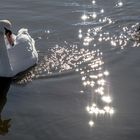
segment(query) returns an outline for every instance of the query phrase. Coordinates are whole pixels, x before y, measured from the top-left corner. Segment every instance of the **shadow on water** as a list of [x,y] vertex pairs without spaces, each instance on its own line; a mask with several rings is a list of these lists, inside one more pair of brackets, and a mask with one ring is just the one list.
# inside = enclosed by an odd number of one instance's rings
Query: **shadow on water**
[[4,78],[0,77],[0,84],[1,82],[0,91],[0,135],[4,135],[3,136],[7,134],[9,131],[9,129],[11,125],[10,123],[11,119],[3,119],[2,116],[2,112],[4,108],[5,104],[6,106],[7,98],[7,94],[10,87],[10,84],[12,80],[11,78]]

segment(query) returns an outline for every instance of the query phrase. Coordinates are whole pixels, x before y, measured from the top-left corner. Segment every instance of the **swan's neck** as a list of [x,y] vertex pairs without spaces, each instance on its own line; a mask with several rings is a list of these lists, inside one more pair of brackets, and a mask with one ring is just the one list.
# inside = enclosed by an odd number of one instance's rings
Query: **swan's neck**
[[7,73],[11,73],[11,66],[10,65],[8,52],[7,48],[5,44],[4,34],[1,34],[0,32],[0,68],[1,66],[0,72],[4,73],[6,76]]
[[2,33],[0,33],[0,48],[3,47],[7,47],[5,45],[4,34]]
[[5,43],[4,34],[0,33],[0,57],[4,57],[1,59],[8,59],[8,55],[7,48]]

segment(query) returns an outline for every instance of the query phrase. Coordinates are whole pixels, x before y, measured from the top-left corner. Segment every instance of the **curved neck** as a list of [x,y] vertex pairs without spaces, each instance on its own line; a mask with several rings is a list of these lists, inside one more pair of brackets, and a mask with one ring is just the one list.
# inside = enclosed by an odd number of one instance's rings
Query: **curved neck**
[[[1,53],[5,54],[4,52],[6,51],[7,52],[7,48],[5,43],[4,34],[3,33],[0,33],[0,55]],[[6,50],[4,51],[4,50]],[[3,52],[4,51],[4,52]]]
[[4,35],[5,34],[0,32],[0,45],[1,43],[0,48],[2,45],[5,46]]
[[11,69],[12,69],[10,64],[8,52],[7,48],[5,43],[4,34],[0,33],[0,75],[6,76],[7,74],[11,73]]

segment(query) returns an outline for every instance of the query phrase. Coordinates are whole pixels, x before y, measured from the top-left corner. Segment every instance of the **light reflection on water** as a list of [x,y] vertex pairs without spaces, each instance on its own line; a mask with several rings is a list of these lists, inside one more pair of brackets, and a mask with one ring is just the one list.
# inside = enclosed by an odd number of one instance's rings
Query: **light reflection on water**
[[[104,70],[104,66],[103,55],[102,51],[98,49],[99,44],[107,43],[112,48],[117,47],[121,49],[125,49],[131,42],[131,47],[139,47],[140,43],[138,42],[140,37],[140,34],[138,30],[137,32],[137,28],[139,28],[139,24],[137,23],[133,25],[125,26],[118,26],[116,31],[116,27],[113,32],[111,32],[106,29],[112,26],[115,27],[116,25],[116,21],[111,18],[112,17],[103,16],[104,12],[106,11],[102,8],[97,11],[89,12],[85,10],[82,16],[81,17],[82,22],[74,25],[77,26],[82,25],[83,27],[79,29],[78,34],[78,36],[81,41],[85,47],[92,46],[96,52],[95,58],[85,67],[87,68],[80,69],[81,78],[84,89],[80,91],[83,93],[89,93],[91,94],[89,103],[86,108],[86,110],[90,116],[90,119],[88,123],[92,128],[95,124],[94,120],[96,120],[96,117],[99,116],[113,115],[115,113],[115,109],[113,107],[112,98],[110,94],[110,89],[109,91],[110,86],[109,81],[106,80],[106,78],[109,74],[108,70]],[[124,2],[119,0],[116,5],[117,9],[123,7],[124,3],[122,3]],[[90,25],[92,24],[94,25],[93,29],[92,27],[88,28],[88,25]],[[91,1],[94,5],[97,1]],[[86,31],[85,29],[86,26]]]
[[87,94],[91,93],[88,105],[86,106],[86,110],[89,115],[90,115],[90,119],[89,124],[91,127],[95,125],[94,119],[99,115],[99,116],[103,115],[113,115],[114,113],[114,109],[112,106],[112,99],[109,92],[109,83],[106,79],[106,78],[109,74],[109,72],[108,71],[104,69],[104,63],[102,57],[103,53],[98,49],[97,49],[95,54],[94,59],[90,60],[90,62],[84,67],[76,71],[79,71],[81,75],[81,79],[83,86],[82,94],[83,93]]
[[[110,74],[109,73],[105,68],[104,70],[104,66],[103,57],[102,59],[103,53],[98,49],[92,50],[90,49],[80,48],[79,49],[77,45],[72,45],[68,47],[62,47],[57,45],[49,50],[48,51],[48,55],[45,55],[43,59],[38,65],[33,68],[17,81],[18,84],[23,84],[28,82],[34,79],[49,76],[53,76],[56,74],[61,75],[63,72],[74,71],[81,75],[81,80],[83,87],[83,88],[80,93],[87,94],[90,90],[91,96],[91,98],[86,108],[87,112],[91,115],[91,119],[92,118],[94,118],[93,116],[110,114],[111,116],[114,112],[114,110],[111,104],[112,104],[112,99],[109,92],[109,83],[110,82],[106,81],[106,77]],[[93,125],[95,123],[93,121],[92,123],[90,118],[90,120],[89,125]]]
[[123,2],[120,0],[119,0],[116,5],[116,7],[122,7],[123,6]]
[[[81,17],[82,23],[78,24],[74,24],[77,26],[78,25],[83,25],[83,29],[81,28],[79,29],[78,36],[81,41],[85,47],[92,46],[95,50],[96,48],[96,54],[94,60],[90,61],[90,62],[86,68],[82,69],[80,73],[82,78],[81,78],[84,88],[83,93],[90,93],[91,95],[89,103],[86,108],[86,110],[90,116],[90,119],[88,124],[92,127],[95,125],[95,121],[98,116],[106,116],[110,115],[112,116],[115,112],[115,110],[113,106],[113,100],[110,94],[111,94],[109,89],[110,87],[109,81],[106,80],[106,78],[109,74],[108,70],[104,70],[105,63],[103,60],[103,54],[100,48],[99,50],[98,47],[99,45],[105,46],[101,44],[107,43],[110,48],[114,48],[116,47],[122,49],[123,49],[127,48],[128,44],[132,46],[133,47],[139,47],[140,45],[139,41],[140,35],[140,30],[139,25],[138,23],[125,26],[117,25],[116,22],[118,21],[113,20],[113,18],[102,15],[106,12],[105,11],[104,9],[99,9],[98,12],[93,10],[93,12],[84,11],[84,13]],[[119,0],[116,5],[117,8],[120,8],[124,6],[124,2]],[[111,32],[107,30],[110,26],[114,28],[114,31],[112,28]],[[89,27],[87,26],[91,24],[89,23],[93,23],[94,27]],[[92,3],[96,3],[94,0]],[[86,26],[86,31],[85,29]]]
[[96,51],[91,51],[88,49],[78,47],[78,45],[63,46],[56,45],[56,46],[48,50],[47,55],[44,54],[44,56],[41,60],[38,65],[34,67],[30,70],[24,74],[22,74],[20,78],[20,75],[16,80],[18,84],[25,84],[33,79],[44,77],[57,75],[61,74],[65,72],[69,72],[73,71],[78,68],[82,65],[86,64],[94,58]]
[[[90,99],[85,108],[90,117],[88,124],[92,127],[95,125],[96,117],[100,116],[104,117],[109,115],[112,116],[115,112],[113,105],[113,97],[111,97],[109,80],[108,82],[107,78],[109,75],[109,71],[105,67],[105,63],[103,59],[103,52],[98,47],[100,44],[107,43],[109,47],[115,48],[116,47],[123,49],[127,48],[128,44],[131,44],[132,47],[139,47],[140,43],[139,42],[139,35],[136,30],[139,25],[138,23],[131,25],[125,26],[121,26],[116,25],[116,21],[110,17],[104,16],[106,12],[103,8],[99,8],[98,10],[91,12],[85,10],[81,16],[81,22],[74,25],[76,26],[80,26],[77,37],[78,36],[80,44],[70,44],[66,42],[64,46],[57,44],[52,48],[47,51],[47,54],[44,53],[44,57],[40,60],[39,64],[18,78],[17,84],[25,84],[34,79],[41,78],[49,76],[53,76],[60,75],[66,72],[76,72],[81,75],[81,82],[83,87],[80,92],[84,94],[90,94]],[[114,7],[119,8],[123,7],[124,5],[123,1],[118,1],[116,5],[114,3]],[[109,32],[108,28],[113,26],[114,31],[113,29]],[[92,3],[93,5],[97,5],[95,0],[93,0]],[[92,27],[88,27],[88,25],[95,25]],[[117,27],[117,31],[114,27],[118,26]]]

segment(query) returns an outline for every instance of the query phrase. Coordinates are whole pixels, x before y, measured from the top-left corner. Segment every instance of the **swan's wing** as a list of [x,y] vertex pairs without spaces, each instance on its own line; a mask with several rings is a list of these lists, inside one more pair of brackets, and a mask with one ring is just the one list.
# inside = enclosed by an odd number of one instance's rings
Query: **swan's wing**
[[37,58],[38,56],[35,46],[35,42],[33,38],[32,38],[28,32],[28,29],[23,28],[19,30],[17,35],[16,38],[15,43],[15,47],[22,47],[26,48],[29,52],[32,52]]
[[29,30],[25,28],[21,28],[18,32],[18,36],[20,34],[29,34],[28,31]]
[[27,42],[32,44],[33,42],[34,44],[34,41],[30,35],[29,36],[28,29],[23,28],[19,30],[16,38],[16,43],[20,43],[23,42],[21,43],[26,42],[27,44]]
[[24,70],[30,67],[31,66],[32,66],[38,62],[38,56],[37,52],[35,48],[35,43],[34,39],[30,36],[27,29],[20,29],[18,32],[17,37],[16,35],[15,43],[14,47],[13,47],[10,49],[9,50],[10,61],[13,69],[16,73]]

